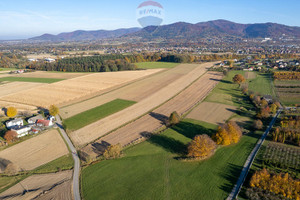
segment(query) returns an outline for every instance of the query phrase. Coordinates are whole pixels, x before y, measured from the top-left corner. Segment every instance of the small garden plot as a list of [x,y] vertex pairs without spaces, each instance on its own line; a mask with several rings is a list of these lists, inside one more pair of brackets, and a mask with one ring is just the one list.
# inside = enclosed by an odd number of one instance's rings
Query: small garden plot
[[252,79],[256,78],[256,73],[254,72],[245,72],[245,78],[248,79]]

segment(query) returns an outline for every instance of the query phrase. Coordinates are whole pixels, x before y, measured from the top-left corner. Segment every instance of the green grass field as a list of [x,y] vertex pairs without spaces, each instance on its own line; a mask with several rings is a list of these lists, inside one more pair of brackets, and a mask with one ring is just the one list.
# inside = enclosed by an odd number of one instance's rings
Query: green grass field
[[64,80],[65,79],[61,79],[47,78],[36,78],[20,77],[2,77],[4,78],[0,78],[0,82],[5,81],[13,82],[17,81],[24,82],[29,82],[46,83],[52,83]]
[[[245,71],[230,71],[228,75],[221,81],[205,100],[206,101],[226,104],[229,105],[248,107],[250,106],[245,99],[246,97],[242,95],[238,85],[233,83],[232,84],[232,79],[235,74],[240,74],[245,75]],[[263,95],[269,94],[274,95],[273,92],[272,84],[270,80],[270,75],[266,74],[261,74],[257,73],[256,78],[248,80],[247,79],[249,90],[250,92],[250,90]]]
[[69,118],[64,120],[63,122],[67,129],[68,130],[72,131],[77,130],[87,125],[106,117],[110,115],[126,108],[136,103],[136,102],[125,100],[119,99],[117,99],[112,101],[92,109],[86,111]]
[[252,91],[259,93],[262,95],[270,95],[275,96],[272,81],[273,83],[273,80],[272,75],[268,74],[261,74],[257,73],[256,76],[256,78],[249,81],[249,90]]
[[9,71],[18,70],[16,68],[0,68],[0,71]]
[[172,129],[168,129],[160,135],[156,135],[147,141],[129,148],[125,150],[125,156],[119,159],[102,161],[86,168],[82,172],[82,195],[85,200],[96,199],[100,196],[104,199],[206,199],[225,199],[229,194],[238,178],[243,165],[245,161],[261,134],[252,134],[244,136],[238,144],[232,146],[219,148],[213,156],[209,160],[189,162],[178,160],[177,157],[181,157],[186,148],[186,144],[197,134],[214,134],[216,126],[193,120],[186,119]]
[[180,65],[177,63],[161,62],[142,62],[140,63],[135,63],[135,64],[138,68],[145,69],[149,69],[164,68],[172,68],[178,66],[176,65]]
[[33,170],[31,173],[37,174],[46,173],[50,173],[59,172],[57,171],[72,169],[74,164],[74,162],[71,154],[69,154],[64,156],[63,156],[46,164],[39,167]]

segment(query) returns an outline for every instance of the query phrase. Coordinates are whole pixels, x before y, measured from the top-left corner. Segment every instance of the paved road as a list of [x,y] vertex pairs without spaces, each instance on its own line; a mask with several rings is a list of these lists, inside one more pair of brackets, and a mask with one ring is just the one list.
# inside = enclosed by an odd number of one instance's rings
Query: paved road
[[245,163],[239,178],[236,185],[234,187],[232,191],[228,197],[227,200],[232,200],[236,199],[239,193],[246,178],[248,173],[257,154],[266,137],[274,124],[278,116],[282,111],[280,108],[273,118],[267,129],[260,139],[259,140],[254,148],[248,157]]
[[62,135],[70,149],[72,153],[72,156],[74,161],[73,180],[73,192],[74,200],[79,200],[81,199],[80,194],[79,182],[80,168],[80,160],[77,153],[76,149],[69,138],[64,129],[62,125],[62,122],[60,116],[57,115],[56,117],[57,123],[56,123],[59,128]]

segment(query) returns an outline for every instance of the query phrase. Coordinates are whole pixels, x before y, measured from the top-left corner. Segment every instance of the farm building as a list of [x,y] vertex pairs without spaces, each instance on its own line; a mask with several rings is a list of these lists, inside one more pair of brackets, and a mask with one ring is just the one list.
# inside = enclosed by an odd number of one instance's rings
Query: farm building
[[273,97],[270,95],[265,95],[264,94],[263,99],[267,101],[269,105],[270,104],[273,103]]
[[19,138],[24,136],[28,135],[29,131],[31,130],[31,126],[17,126],[11,129],[11,130],[16,132],[18,135],[17,137]]
[[11,127],[19,126],[23,126],[24,124],[23,119],[18,118],[7,122],[6,123],[6,127],[9,129],[13,128]]
[[36,121],[37,126],[43,126],[48,127],[53,125],[53,121],[49,120],[46,120],[40,119]]
[[39,115],[32,117],[27,120],[29,124],[34,124],[38,121],[36,120],[43,120],[44,119],[42,115]]

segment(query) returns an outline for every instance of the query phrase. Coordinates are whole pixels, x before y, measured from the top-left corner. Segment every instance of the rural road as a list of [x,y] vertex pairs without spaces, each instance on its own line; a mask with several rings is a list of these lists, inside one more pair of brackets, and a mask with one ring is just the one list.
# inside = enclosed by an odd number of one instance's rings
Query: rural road
[[56,123],[59,128],[61,133],[67,144],[72,153],[72,156],[74,161],[73,180],[73,192],[74,200],[79,200],[81,199],[80,194],[79,182],[80,168],[80,160],[77,153],[76,149],[69,138],[62,125],[61,117],[58,115],[56,117],[57,122]]
[[227,200],[232,200],[236,199],[239,193],[246,178],[248,173],[257,154],[266,137],[274,124],[277,118],[282,111],[282,109],[279,109],[276,114],[273,118],[265,132],[262,136],[258,141],[256,145],[248,157],[245,163],[241,173],[237,182],[229,196],[228,195]]

